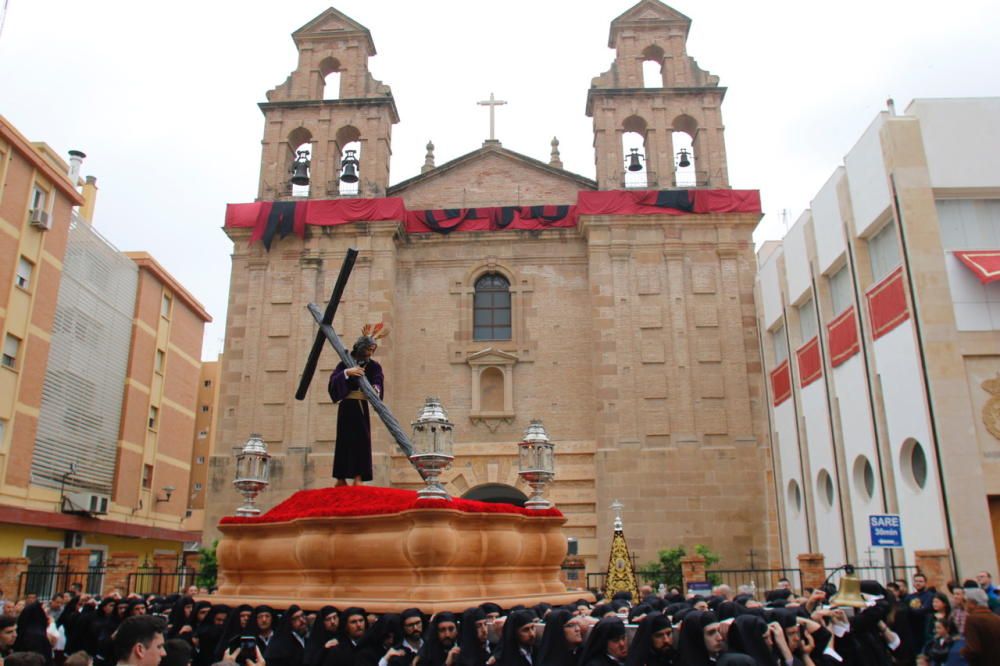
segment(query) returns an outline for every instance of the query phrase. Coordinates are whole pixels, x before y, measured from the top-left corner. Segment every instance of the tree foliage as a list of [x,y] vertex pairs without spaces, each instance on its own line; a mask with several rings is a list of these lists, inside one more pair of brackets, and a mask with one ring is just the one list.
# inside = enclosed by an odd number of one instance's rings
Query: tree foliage
[[[666,584],[667,588],[676,587],[683,589],[683,581],[681,559],[688,555],[684,546],[677,546],[672,548],[658,550],[658,560],[642,566],[637,573],[646,582],[652,585]],[[706,570],[720,561],[720,556],[701,543],[694,546],[694,553],[705,558]],[[711,583],[715,584],[719,582],[718,577],[709,573],[708,578]]]
[[205,588],[211,590],[216,587],[217,580],[218,566],[216,555],[216,551],[218,544],[218,539],[212,543],[211,547],[203,547],[199,549],[200,559],[200,566],[195,582],[201,588]]

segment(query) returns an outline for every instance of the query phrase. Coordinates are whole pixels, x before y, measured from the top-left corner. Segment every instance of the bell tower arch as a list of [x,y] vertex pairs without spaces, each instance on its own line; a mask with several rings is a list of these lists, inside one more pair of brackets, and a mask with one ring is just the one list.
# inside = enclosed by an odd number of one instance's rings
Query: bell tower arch
[[[357,193],[350,196],[367,197],[384,196],[388,186],[392,125],[400,121],[390,87],[371,77],[367,60],[377,53],[369,30],[337,10],[329,8],[291,34],[298,53],[298,66],[283,83],[266,93],[267,101],[259,104],[265,118],[258,198],[268,200],[295,197],[332,198],[340,195],[340,176],[345,144],[349,142],[356,148]],[[309,150],[309,186],[292,188],[291,178],[297,150]],[[324,90],[327,83],[338,78],[339,91]]]
[[[615,60],[608,71],[593,79],[587,98],[587,115],[593,118],[595,156],[599,189],[618,189],[625,186],[626,154],[623,148],[623,135],[641,125],[647,179],[642,184],[654,190],[677,187],[673,132],[689,134],[696,169],[695,186],[729,188],[721,108],[726,89],[719,85],[719,78],[700,68],[685,50],[691,19],[658,0],[643,0],[611,22],[608,46],[616,50]],[[647,62],[659,63],[662,80],[660,87],[650,86],[643,74],[651,69]]]

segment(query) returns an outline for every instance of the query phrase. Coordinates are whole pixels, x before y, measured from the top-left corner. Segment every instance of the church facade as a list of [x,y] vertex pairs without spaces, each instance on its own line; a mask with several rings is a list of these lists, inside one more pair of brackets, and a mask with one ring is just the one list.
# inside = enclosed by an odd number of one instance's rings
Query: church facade
[[[297,402],[293,396],[317,328],[305,305],[326,303],[348,247],[361,251],[334,323],[344,342],[352,343],[366,323],[384,322],[391,331],[376,353],[386,373],[386,403],[405,427],[429,395],[439,397],[456,428],[455,462],[443,478],[450,493],[480,499],[518,498],[527,489],[517,476],[517,444],[531,419],[541,419],[556,445],[556,479],[546,493],[567,516],[566,536],[575,539],[589,572],[604,570],[613,527],[612,501],[622,502],[626,538],[640,563],[655,559],[657,549],[703,543],[722,555],[722,566],[743,567],[749,549],[780,564],[760,346],[755,325],[753,229],[760,219],[759,194],[729,188],[721,111],[725,89],[685,52],[690,19],[656,0],[643,0],[611,23],[609,45],[616,53],[611,69],[593,80],[586,105],[594,127],[596,181],[562,169],[556,149],[546,164],[490,140],[472,152],[396,184],[390,184],[391,127],[399,120],[390,88],[370,76],[366,62],[375,52],[370,31],[331,8],[292,34],[300,59],[290,78],[267,94],[259,198],[252,204],[230,205],[225,230],[233,241],[232,276],[218,407],[218,433],[207,482],[206,526],[236,509],[233,453],[253,433],[260,433],[272,454],[272,486],[260,499],[267,508],[299,489],[329,485],[337,410],[326,393],[326,380],[339,359],[327,347],[307,398]],[[376,484],[417,489],[420,478],[377,421],[372,429]],[[690,138],[689,186],[678,188],[681,172],[673,140],[678,132]],[[625,134],[639,135],[644,166],[630,173]],[[289,182],[297,160],[309,159],[309,191]],[[330,72],[340,72],[340,97],[322,100],[323,80]],[[659,62],[662,86],[645,87],[642,63]],[[340,177],[357,174],[356,190],[346,194]]]

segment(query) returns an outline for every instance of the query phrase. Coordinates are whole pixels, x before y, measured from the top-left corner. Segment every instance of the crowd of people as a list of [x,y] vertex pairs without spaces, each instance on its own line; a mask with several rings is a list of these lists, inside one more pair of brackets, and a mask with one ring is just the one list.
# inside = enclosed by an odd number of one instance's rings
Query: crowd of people
[[195,598],[197,590],[167,597],[114,594],[100,599],[81,593],[78,587],[43,603],[32,597],[4,605],[0,621],[0,666],[547,666],[791,666],[1000,665],[1000,593],[984,571],[978,577],[940,592],[928,587],[924,575],[886,585],[864,580],[860,586],[867,605],[861,609],[829,605],[835,591],[830,585],[796,594],[787,580],[758,599],[753,588],[717,586],[709,596],[682,595],[675,589],[655,594],[650,587],[641,587],[635,600],[626,592],[593,602],[583,599],[569,605],[502,608],[493,603],[428,616],[417,607],[376,615],[358,607],[324,607],[315,612],[294,605],[280,611],[267,605],[230,607]]

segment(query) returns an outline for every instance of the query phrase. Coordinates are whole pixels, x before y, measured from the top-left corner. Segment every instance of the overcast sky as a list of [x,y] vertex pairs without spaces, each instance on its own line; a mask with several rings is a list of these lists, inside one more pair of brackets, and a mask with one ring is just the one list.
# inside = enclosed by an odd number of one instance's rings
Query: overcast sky
[[[97,229],[121,250],[149,250],[216,318],[206,331],[204,358],[213,358],[222,348],[232,245],[221,230],[226,202],[251,202],[256,195],[263,121],[256,104],[296,66],[296,54],[290,34],[330,5],[324,1],[179,0],[157,3],[141,0],[9,0],[0,45],[0,111],[31,140],[47,142],[61,154],[76,148],[88,154],[82,173],[98,176]],[[719,76],[728,91],[723,109],[732,186],[761,189],[766,216],[755,239],[781,237],[784,209],[793,222],[891,95],[901,113],[913,97],[1000,96],[1000,4],[994,0],[957,0],[947,3],[915,3],[909,0],[844,0],[836,4],[792,0],[679,0],[671,5],[694,20],[687,49],[703,68]],[[590,79],[608,69],[614,52],[606,47],[610,21],[635,3],[630,0],[423,0],[343,0],[334,6],[370,29],[379,54],[370,60],[372,75],[392,87],[401,121],[393,130],[391,183],[418,174],[428,139],[434,140],[438,165],[479,147],[488,134],[488,112],[475,104],[493,93],[510,103],[497,111],[497,135],[506,147],[547,162],[552,135],[559,136],[565,169],[594,177],[591,123],[583,111]]]

